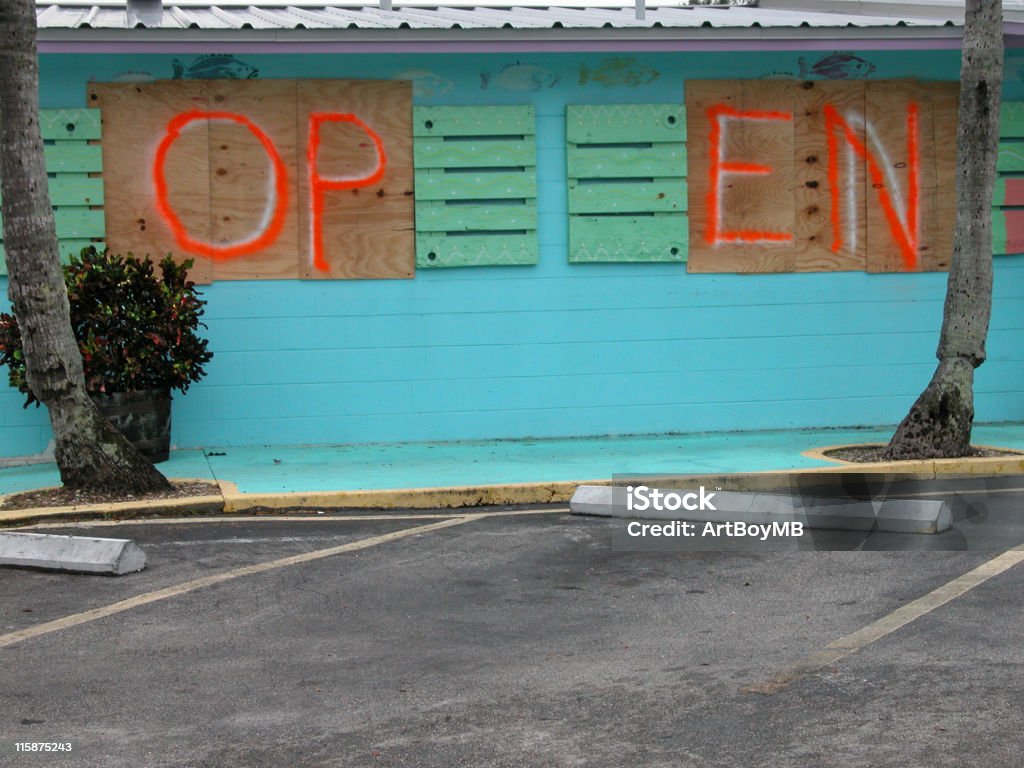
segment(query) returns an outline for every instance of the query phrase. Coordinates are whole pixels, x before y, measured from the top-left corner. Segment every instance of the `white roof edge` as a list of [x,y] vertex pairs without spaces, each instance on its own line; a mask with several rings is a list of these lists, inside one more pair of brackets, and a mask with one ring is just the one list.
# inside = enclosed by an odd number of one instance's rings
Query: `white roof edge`
[[304,43],[444,42],[457,43],[493,42],[497,41],[594,42],[708,42],[770,40],[798,42],[802,40],[834,40],[854,46],[860,40],[960,40],[963,31],[956,27],[889,27],[802,28],[780,27],[679,28],[551,29],[547,28],[521,29],[299,29],[277,30],[241,29],[40,29],[38,39],[42,43]]

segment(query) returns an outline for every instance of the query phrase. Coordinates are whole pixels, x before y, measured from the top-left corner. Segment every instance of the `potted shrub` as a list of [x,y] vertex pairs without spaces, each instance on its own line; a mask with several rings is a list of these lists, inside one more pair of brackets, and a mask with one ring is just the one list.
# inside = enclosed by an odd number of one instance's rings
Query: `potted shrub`
[[[167,460],[169,450],[171,389],[186,392],[190,385],[205,376],[204,366],[212,357],[205,340],[197,335],[205,301],[200,299],[193,283],[186,278],[193,261],[178,265],[168,256],[159,263],[159,275],[150,260],[118,255],[88,247],[64,267],[72,325],[82,356],[87,391],[105,416],[153,462]],[[9,366],[9,383],[27,395],[26,407],[37,401],[27,383],[19,328],[15,316],[0,312],[0,363]]]

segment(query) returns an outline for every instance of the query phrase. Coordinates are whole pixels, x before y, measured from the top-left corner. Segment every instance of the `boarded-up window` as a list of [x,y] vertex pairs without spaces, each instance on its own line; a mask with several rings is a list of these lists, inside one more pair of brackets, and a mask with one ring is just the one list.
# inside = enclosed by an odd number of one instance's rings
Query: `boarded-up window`
[[533,106],[496,106],[488,107],[415,107],[413,117],[416,198],[416,248],[418,268],[536,264],[537,252],[535,115]]
[[689,161],[691,245],[689,270],[693,272],[774,272],[866,269],[871,272],[940,270],[948,267],[951,255],[952,220],[948,213],[955,204],[956,119],[955,92],[950,85],[897,81],[844,82],[734,81],[696,81],[686,83]]
[[566,108],[570,262],[685,262],[687,253],[686,124],[683,106],[675,104],[627,104],[619,105],[574,105]]
[[[77,255],[83,248],[92,245],[102,250],[105,231],[103,207],[104,200],[103,181],[99,176],[102,169],[101,147],[96,143],[101,135],[100,111],[95,109],[46,109],[40,111],[40,127],[43,140],[50,200],[53,207],[60,255],[65,262],[70,255]],[[0,275],[6,274],[3,246],[2,220],[0,220]]]
[[139,84],[89,84],[90,103],[103,108],[108,243],[113,250],[196,259],[196,280],[280,278],[400,278],[414,275],[411,92],[408,82],[315,80],[307,81],[270,80],[266,81],[176,81]]

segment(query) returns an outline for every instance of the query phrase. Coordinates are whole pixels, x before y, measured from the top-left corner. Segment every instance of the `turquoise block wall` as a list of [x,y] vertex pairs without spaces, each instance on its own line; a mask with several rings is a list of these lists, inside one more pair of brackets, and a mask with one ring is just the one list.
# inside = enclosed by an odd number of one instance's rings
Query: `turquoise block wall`
[[[567,103],[681,102],[686,78],[750,78],[799,76],[828,52],[727,54],[367,55],[237,55],[239,73],[257,69],[259,78],[415,78],[415,104],[534,104],[537,112],[539,265],[420,271],[414,280],[219,282],[204,289],[213,359],[206,379],[175,401],[173,440],[178,447],[412,441],[892,424],[899,420],[931,376],[945,290],[945,274],[873,275],[854,273],[767,275],[689,275],[682,264],[568,265],[564,111]],[[976,415],[980,421],[1024,420],[1024,258],[999,258],[988,363],[978,371]],[[171,77],[176,69],[197,71],[197,55],[45,55],[42,60],[42,104],[47,107],[83,105],[87,81]],[[39,453],[50,439],[44,410],[22,409],[19,394],[0,385],[0,457]],[[959,52],[858,52],[873,78],[957,79]],[[1008,56],[1006,98],[1024,99],[1013,51]]]

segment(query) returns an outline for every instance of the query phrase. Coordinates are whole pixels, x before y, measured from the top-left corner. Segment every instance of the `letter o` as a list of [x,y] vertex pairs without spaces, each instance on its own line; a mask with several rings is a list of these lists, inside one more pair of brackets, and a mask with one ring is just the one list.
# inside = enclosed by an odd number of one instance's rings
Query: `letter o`
[[[175,116],[167,125],[167,132],[157,149],[153,167],[153,177],[157,209],[167,223],[179,245],[185,250],[216,260],[226,260],[255,253],[273,244],[282,231],[287,213],[288,201],[287,168],[267,134],[244,115],[232,112],[193,110]],[[197,120],[223,120],[237,123],[248,129],[260,142],[270,159],[274,174],[274,188],[276,195],[272,214],[259,233],[246,240],[224,246],[219,246],[193,238],[169,203],[165,169],[166,157],[170,148],[188,125]]]

